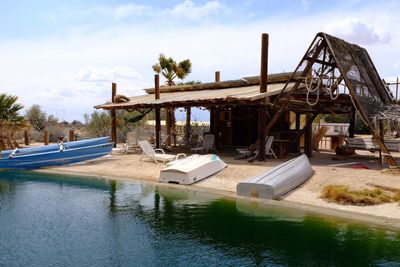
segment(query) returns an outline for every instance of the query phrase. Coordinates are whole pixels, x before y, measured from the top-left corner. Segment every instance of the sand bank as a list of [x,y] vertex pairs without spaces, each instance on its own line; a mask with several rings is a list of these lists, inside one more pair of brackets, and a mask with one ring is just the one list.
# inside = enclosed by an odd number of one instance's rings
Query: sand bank
[[[387,228],[400,229],[400,208],[399,203],[393,203],[362,207],[329,203],[320,198],[320,192],[326,185],[333,184],[348,185],[352,188],[365,188],[370,183],[393,187],[400,188],[400,176],[391,174],[381,168],[377,161],[373,158],[373,154],[339,159],[329,152],[317,154],[310,160],[314,171],[313,177],[300,187],[286,195],[279,201],[270,201],[254,199],[254,201],[259,201],[274,205],[300,209],[307,212],[344,218],[383,226]],[[136,154],[115,154],[96,160],[73,165],[45,169],[39,171],[44,172],[87,175],[120,180],[142,180],[157,183],[159,172],[164,166],[150,161],[139,161],[140,155]],[[231,155],[221,155],[222,159],[228,164],[227,168],[213,176],[190,186],[172,185],[167,186],[185,187],[185,189],[190,189],[210,192],[236,198],[236,187],[237,183],[285,161],[269,159],[265,162],[259,162],[249,163],[245,160],[235,160]],[[371,169],[352,169],[353,164],[364,164]]]

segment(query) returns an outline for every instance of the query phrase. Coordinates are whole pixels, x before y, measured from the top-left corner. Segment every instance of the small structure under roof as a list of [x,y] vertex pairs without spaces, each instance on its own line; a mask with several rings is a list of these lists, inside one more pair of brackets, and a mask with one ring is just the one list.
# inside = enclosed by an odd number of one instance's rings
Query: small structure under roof
[[[305,135],[305,151],[307,155],[311,156],[312,143],[311,124],[318,114],[348,114],[350,123],[349,132],[350,137],[354,137],[355,112],[357,111],[369,127],[376,141],[379,145],[388,163],[392,166],[397,166],[396,162],[390,154],[383,141],[383,132],[379,132],[373,122],[382,106],[394,105],[393,97],[381,79],[367,51],[361,47],[325,33],[318,33],[313,40],[294,72],[268,75],[267,79],[261,70],[261,76],[246,77],[241,79],[228,81],[165,87],[161,87],[159,91],[159,97],[154,88],[145,89],[147,95],[131,97],[119,102],[115,99],[111,102],[104,103],[95,107],[109,110],[122,109],[127,109],[160,108],[171,109],[179,107],[204,107],[210,111],[211,132],[215,134],[217,145],[223,146],[246,146],[253,143],[262,136],[273,135],[279,140],[285,141],[285,151],[298,151],[300,136]],[[306,116],[306,122],[301,130],[300,116]],[[296,115],[295,127],[291,127],[292,114]],[[263,80],[268,85],[267,90],[263,89]],[[262,69],[266,61],[262,59]]]

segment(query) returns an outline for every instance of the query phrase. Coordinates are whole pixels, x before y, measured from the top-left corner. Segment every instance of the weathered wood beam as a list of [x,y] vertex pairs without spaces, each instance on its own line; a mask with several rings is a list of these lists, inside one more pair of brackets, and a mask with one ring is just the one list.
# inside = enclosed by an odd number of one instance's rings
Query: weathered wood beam
[[[317,63],[328,66],[336,68],[337,67],[335,63],[331,61],[329,61],[329,62],[318,59],[315,59],[314,62]],[[307,56],[303,58],[308,61],[312,61],[313,60],[312,57]]]
[[[116,147],[117,143],[117,130],[116,113],[116,109],[114,108],[112,109],[111,110],[111,140],[113,143],[114,148]],[[112,94],[111,98],[113,103],[115,103],[115,100],[114,100],[117,90],[117,85],[116,83],[112,83]]]
[[49,131],[46,129],[44,132],[44,145],[49,145]]
[[[268,52],[269,38],[268,34],[264,33],[263,32],[261,40],[261,55],[260,78],[260,93],[262,94],[267,92],[268,68]],[[265,129],[266,123],[266,106],[264,105],[259,106],[258,123],[258,133],[259,131],[258,140],[259,143],[258,148],[258,161],[265,161],[265,156],[266,158],[265,151],[266,133]]]
[[265,105],[261,105],[259,106],[258,117],[258,130],[259,134],[258,137],[258,160],[261,161],[265,161],[266,156],[265,154],[266,150],[265,146],[266,138],[266,107]]
[[220,82],[220,71],[215,71],[215,82]]
[[75,137],[74,130],[72,129],[70,130],[69,131],[69,139],[70,143],[71,141],[75,141]]
[[268,70],[268,52],[269,38],[268,34],[264,33],[262,34],[261,43],[261,58],[260,77],[260,93],[266,93],[267,91]]
[[29,131],[25,129],[24,132],[24,143],[26,146],[30,145]]
[[[250,77],[245,77],[242,79],[224,81],[207,83],[195,84],[182,85],[168,86],[164,86],[160,88],[161,93],[170,92],[195,91],[205,90],[222,89],[227,89],[235,87],[240,87],[247,86],[256,85],[260,84],[260,76],[254,76]],[[293,76],[298,77],[299,73],[294,74],[290,72],[291,73],[282,73],[272,74],[268,75],[267,84],[277,83],[285,83],[289,78]],[[150,94],[154,94],[155,90],[154,88],[145,89],[146,93]]]
[[355,107],[352,107],[351,112],[349,115],[350,117],[349,124],[350,122],[349,129],[349,138],[354,138],[355,132],[355,126],[356,112]]
[[[155,118],[156,124],[155,128],[156,136],[156,148],[160,148],[160,138],[161,124],[160,107],[156,107],[155,110]],[[155,74],[154,80],[155,86],[155,100],[156,100],[160,99],[160,95],[159,76],[158,74]]]
[[305,154],[309,157],[312,157],[312,122],[313,120],[310,114],[311,113],[306,113],[306,124],[304,128],[304,150]]

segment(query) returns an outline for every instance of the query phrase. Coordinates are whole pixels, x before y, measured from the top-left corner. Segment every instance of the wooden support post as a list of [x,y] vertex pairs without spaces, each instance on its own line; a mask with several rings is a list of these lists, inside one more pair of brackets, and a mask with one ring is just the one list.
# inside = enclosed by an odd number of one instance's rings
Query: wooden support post
[[175,112],[175,108],[170,108],[170,119],[171,129],[171,133],[173,137],[173,141],[175,147],[176,145],[177,140],[176,131],[176,123]]
[[171,146],[171,109],[169,108],[165,108],[164,110],[165,114],[166,128],[167,140],[165,140],[165,144],[168,146]]
[[260,107],[259,105],[258,124],[259,137],[258,142],[259,146],[258,147],[258,160],[261,161],[265,161],[265,156],[266,150],[265,152],[266,132],[266,107],[265,105],[261,105]]
[[44,145],[49,145],[49,133],[47,129],[44,131]]
[[268,70],[268,52],[269,38],[268,34],[264,33],[262,34],[261,53],[261,60],[260,79],[260,93],[266,93],[267,91]]
[[[209,112],[210,110],[210,132],[215,134],[215,132],[216,110],[214,107],[210,107]],[[215,71],[215,82],[220,82],[220,71]],[[217,140],[217,136],[214,136],[215,140]]]
[[[300,128],[301,118],[301,114],[296,112],[295,115],[295,129],[297,133],[298,134],[299,134]],[[300,139],[297,139],[295,151],[298,152],[300,151]]]
[[349,138],[354,138],[355,132],[355,123],[356,115],[356,111],[355,107],[352,107],[350,115],[350,117],[349,124],[350,122],[349,129]]
[[220,82],[220,71],[215,71],[215,82]]
[[298,131],[300,130],[301,114],[299,113],[295,113],[295,130]]
[[74,130],[69,130],[69,139],[70,143],[71,141],[75,141],[75,137]]
[[209,109],[210,113],[210,132],[213,133],[215,132],[214,127],[215,129],[215,108],[212,107]]
[[[379,135],[381,136],[382,140],[383,143],[384,141],[384,128],[382,120],[380,120],[379,123]],[[380,147],[379,152],[379,161],[381,165],[383,165],[382,150]]]
[[[267,33],[262,33],[261,44],[261,55],[260,78],[260,93],[267,93],[268,66],[268,53],[269,37]],[[259,130],[258,141],[259,144],[258,149],[258,161],[265,161],[265,157],[266,127],[266,106],[264,105],[259,106],[258,123],[258,132]]]
[[[116,127],[117,129],[116,116],[116,109],[114,108],[112,109],[111,110],[111,140],[113,143],[113,147],[116,147],[117,143],[117,132]],[[112,83],[112,97],[111,99],[113,103],[115,102],[114,98],[116,94],[117,87],[116,83]]]
[[189,143],[190,139],[191,123],[191,109],[192,108],[188,107],[186,109],[186,115],[185,132],[185,136],[188,143],[188,145],[190,145]]
[[[158,107],[156,108],[155,109],[155,115],[156,125],[155,129],[156,133],[156,148],[160,148],[160,137],[161,123],[160,108]],[[159,79],[159,75],[157,74],[156,73],[154,78],[155,86],[155,100],[160,99],[160,92]]]
[[397,76],[396,83],[396,102],[398,99],[398,95],[399,83],[399,79]]
[[217,106],[217,108],[214,108],[214,132],[215,146],[217,150],[220,146],[220,133],[219,116],[220,110]]
[[311,115],[310,113],[306,113],[306,123],[304,137],[304,150],[305,154],[309,157],[312,157],[312,126]]
[[24,130],[24,143],[26,146],[30,145],[29,131],[28,130]]

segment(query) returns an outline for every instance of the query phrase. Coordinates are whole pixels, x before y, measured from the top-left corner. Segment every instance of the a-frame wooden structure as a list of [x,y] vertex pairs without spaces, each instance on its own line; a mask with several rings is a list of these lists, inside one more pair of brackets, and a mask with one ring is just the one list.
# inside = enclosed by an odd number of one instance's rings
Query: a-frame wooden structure
[[[355,107],[364,121],[369,127],[376,142],[380,147],[386,161],[391,166],[398,166],[395,160],[389,152],[383,141],[383,132],[379,132],[374,126],[371,119],[378,113],[378,108],[384,105],[388,105],[393,104],[393,97],[383,83],[367,51],[363,48],[357,45],[349,43],[343,40],[329,35],[325,33],[318,33],[314,39],[297,67],[293,73],[301,72],[300,77],[296,78],[293,74],[279,96],[274,101],[271,106],[277,110],[266,127],[267,135],[278,120],[284,110],[294,104],[298,105],[298,101],[295,102],[294,95],[299,92],[307,88],[309,94],[315,96],[322,93],[331,95],[333,101],[341,86],[347,88],[349,94]],[[314,107],[314,111],[313,116],[309,116],[306,126],[299,132],[297,138],[299,138],[311,124],[314,119],[318,114],[318,109]],[[289,90],[285,89],[292,82],[296,84]],[[310,107],[314,104],[307,101],[304,105]]]

